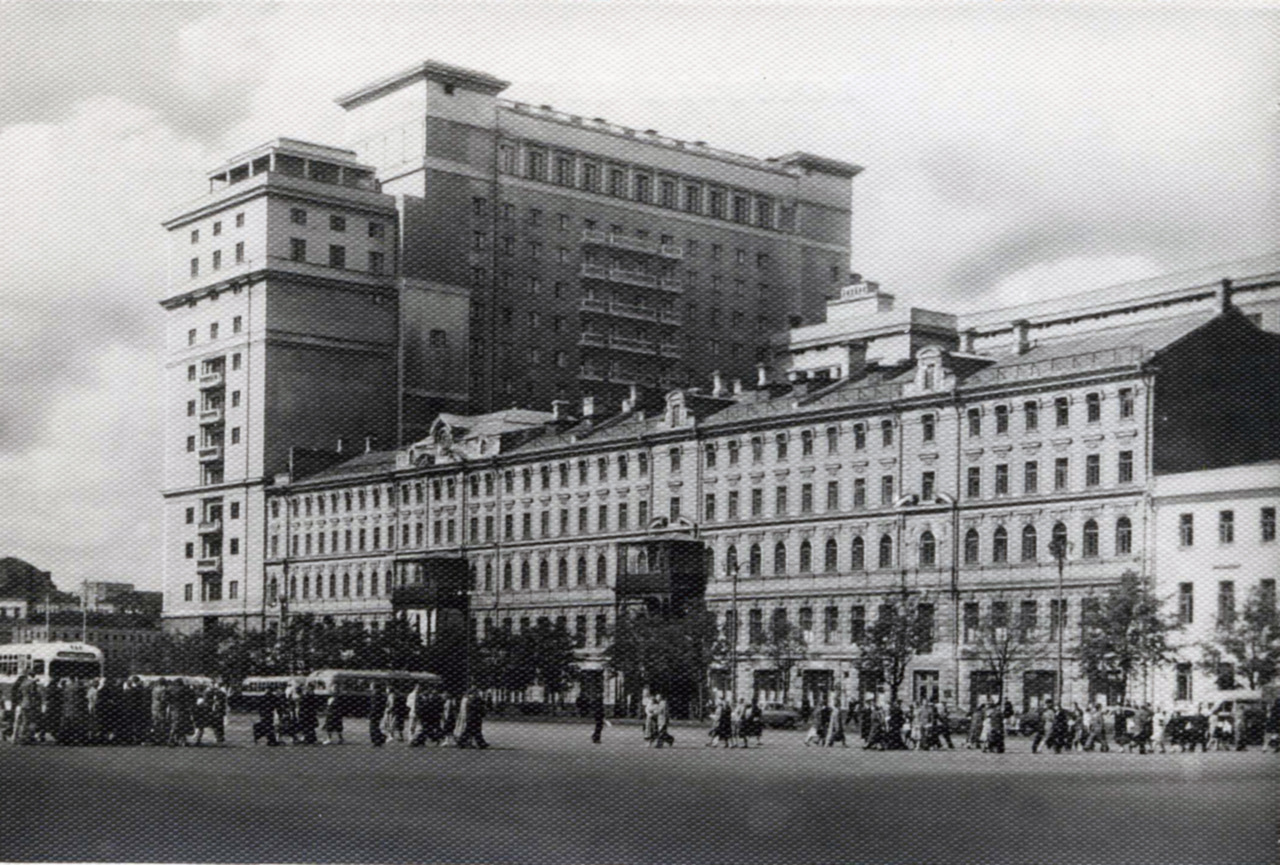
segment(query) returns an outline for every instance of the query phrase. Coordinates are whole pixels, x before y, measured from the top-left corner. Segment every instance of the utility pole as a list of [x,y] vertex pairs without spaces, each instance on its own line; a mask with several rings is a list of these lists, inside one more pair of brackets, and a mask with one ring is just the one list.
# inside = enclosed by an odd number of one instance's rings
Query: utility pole
[[1063,536],[1052,538],[1049,549],[1057,564],[1058,583],[1057,638],[1056,707],[1062,707],[1064,680],[1064,637],[1066,625],[1066,616],[1064,590],[1064,570],[1069,544]]
[[738,635],[740,628],[738,608],[738,587],[739,567],[736,561],[726,560],[726,573],[732,581],[732,603],[733,625],[730,646],[730,674],[733,705],[737,705],[738,696],[737,681],[738,666],[737,661],[737,651]]
[[87,580],[82,580],[81,593],[82,621],[82,626],[81,643],[87,643],[87,600],[88,584]]

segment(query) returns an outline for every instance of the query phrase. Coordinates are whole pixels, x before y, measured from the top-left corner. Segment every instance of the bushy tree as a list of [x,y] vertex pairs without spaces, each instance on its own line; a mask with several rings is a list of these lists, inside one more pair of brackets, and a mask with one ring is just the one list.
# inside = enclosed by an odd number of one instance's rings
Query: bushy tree
[[[1201,668],[1210,675],[1219,676],[1225,665],[1230,664],[1232,677],[1242,677],[1250,689],[1258,688],[1274,679],[1280,666],[1280,619],[1274,594],[1257,586],[1251,592],[1242,610],[1228,622],[1220,622],[1212,640],[1201,645]],[[1233,687],[1235,683],[1222,681],[1218,686],[1228,688]]]
[[1126,570],[1117,586],[1110,590],[1095,608],[1084,615],[1079,650],[1081,671],[1091,680],[1110,680],[1118,684],[1123,700],[1127,701],[1129,684],[1135,673],[1167,663],[1172,657],[1167,635],[1176,627],[1161,611],[1162,602],[1135,572]]
[[913,656],[933,645],[932,617],[922,617],[917,602],[904,591],[900,596],[881,605],[876,621],[866,632],[861,645],[860,669],[877,673],[879,681],[888,685],[891,698],[896,701],[905,677],[907,668]]
[[777,673],[780,690],[784,697],[790,693],[791,675],[796,666],[808,656],[808,646],[800,629],[785,619],[774,619],[765,631],[760,642],[750,647],[756,653],[763,658]]
[[1011,623],[1005,617],[995,617],[990,612],[980,618],[976,629],[970,633],[970,644],[964,651],[964,657],[979,661],[998,681],[1000,702],[1005,701],[1007,679],[1019,672],[1036,667],[1040,661],[1050,656],[1056,643],[1048,639],[1046,633],[1023,622]]
[[606,653],[610,670],[621,675],[633,693],[644,687],[668,696],[675,710],[683,711],[690,702],[700,711],[704,704],[703,689],[710,668],[724,653],[714,615],[704,608],[695,607],[680,617],[667,617],[655,615],[621,616],[613,631],[611,643]]

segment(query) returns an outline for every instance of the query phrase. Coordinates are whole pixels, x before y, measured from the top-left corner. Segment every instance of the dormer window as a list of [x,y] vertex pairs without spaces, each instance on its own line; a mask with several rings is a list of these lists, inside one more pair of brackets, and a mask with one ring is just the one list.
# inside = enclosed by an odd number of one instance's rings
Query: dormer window
[[924,368],[923,381],[922,386],[924,390],[931,391],[935,388],[936,371],[934,365],[929,365]]

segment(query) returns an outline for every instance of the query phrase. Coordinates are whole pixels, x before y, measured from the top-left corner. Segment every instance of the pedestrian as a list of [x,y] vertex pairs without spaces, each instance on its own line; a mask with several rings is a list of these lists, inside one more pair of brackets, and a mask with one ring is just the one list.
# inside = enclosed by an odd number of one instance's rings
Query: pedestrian
[[881,707],[868,705],[868,720],[866,724],[866,741],[864,745],[864,750],[884,750],[885,746],[884,725],[884,715]]
[[44,723],[42,731],[42,741],[46,734],[52,736],[58,744],[63,744],[64,736],[62,729],[63,717],[63,710],[66,686],[66,681],[61,679],[51,679],[45,693],[45,698],[43,715]]
[[1152,717],[1152,739],[1151,744],[1153,752],[1157,746],[1162,754],[1167,752],[1169,729],[1169,717],[1162,705],[1156,709]]
[[283,702],[283,694],[273,685],[269,685],[258,702],[259,720],[253,724],[252,732],[255,746],[259,740],[265,738],[268,746],[276,746],[280,744],[276,732],[276,718]]
[[451,694],[447,694],[444,699],[442,713],[442,736],[440,746],[456,745],[460,730],[457,726],[457,718],[459,710],[459,700]]
[[594,721],[594,727],[591,739],[592,743],[596,744],[600,744],[602,740],[602,732],[606,722],[605,713],[605,706],[602,692],[592,694],[590,704]]
[[951,736],[951,724],[949,716],[949,711],[947,703],[943,702],[938,707],[936,712],[937,724],[937,733],[940,748],[941,741],[945,741],[949,750],[954,750],[954,745]]
[[966,749],[980,749],[987,738],[983,732],[983,726],[986,720],[986,704],[978,703],[976,707],[969,712],[969,729],[965,745]]
[[33,679],[25,675],[20,675],[17,679],[14,686],[14,721],[11,732],[11,740],[13,744],[18,745],[28,744],[35,694],[35,683]]
[[384,731],[384,718],[388,709],[390,685],[380,686],[374,682],[370,687],[368,702],[368,724],[370,743],[375,747],[381,747],[386,741],[386,735]]
[[757,740],[757,746],[762,745],[762,736],[764,727],[763,712],[758,702],[757,698],[753,697],[749,710],[750,730],[749,735],[754,735]]
[[830,713],[824,743],[826,747],[833,747],[838,743],[844,748],[848,747],[846,739],[845,726],[838,703],[833,700],[828,708]]
[[1106,733],[1105,712],[1102,704],[1096,704],[1093,712],[1089,715],[1088,726],[1088,737],[1086,741],[1086,749],[1092,751],[1095,747],[1102,752],[1108,752],[1109,748]]
[[483,735],[483,721],[485,713],[484,704],[475,690],[469,690],[463,697],[460,703],[458,723],[461,727],[461,732],[458,737],[457,748],[469,748],[473,742],[476,748],[483,749],[489,747]]
[[343,717],[344,701],[343,695],[336,691],[327,698],[325,717],[323,728],[325,734],[324,745],[334,744],[335,737],[338,744],[344,744],[344,721]]
[[1006,715],[997,704],[992,706],[987,715],[990,723],[988,737],[986,741],[986,752],[991,753],[1005,753],[1005,738],[1006,734],[1005,721]]
[[659,694],[655,696],[655,737],[656,743],[655,747],[660,748],[666,745],[674,746],[674,738],[669,732],[669,711],[667,701],[663,695]]
[[824,704],[812,715],[812,723],[804,741],[806,748],[811,744],[816,744],[820,746],[824,743],[827,733],[827,729],[830,723],[831,710],[828,705]]
[[1034,721],[1035,731],[1031,747],[1032,753],[1038,753],[1040,745],[1044,743],[1046,750],[1053,745],[1052,737],[1054,710],[1053,700],[1045,700],[1043,705],[1038,710]]
[[196,701],[194,714],[195,734],[194,746],[202,746],[205,729],[212,729],[216,743],[222,744],[225,736],[226,694],[217,682],[209,684],[198,697]]
[[59,744],[76,745],[85,744],[88,724],[88,710],[85,683],[79,678],[64,679],[61,720],[58,735]]
[[887,750],[902,750],[906,748],[902,735],[905,718],[901,705],[897,700],[892,700],[888,711],[885,734]]
[[297,701],[297,726],[304,745],[317,745],[317,729],[319,725],[319,700],[315,692],[314,682],[307,682],[299,690]]
[[1134,724],[1135,728],[1134,735],[1134,743],[1137,747],[1139,753],[1145,755],[1151,741],[1153,725],[1153,719],[1149,704],[1144,704],[1135,715]]

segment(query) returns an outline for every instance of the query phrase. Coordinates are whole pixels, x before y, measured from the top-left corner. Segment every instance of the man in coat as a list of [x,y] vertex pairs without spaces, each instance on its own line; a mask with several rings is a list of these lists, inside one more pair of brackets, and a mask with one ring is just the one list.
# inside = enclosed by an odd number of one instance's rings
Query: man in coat
[[653,746],[659,748],[665,745],[674,745],[674,739],[668,731],[669,721],[669,713],[667,701],[663,695],[657,694],[654,700],[654,716],[655,736]]

